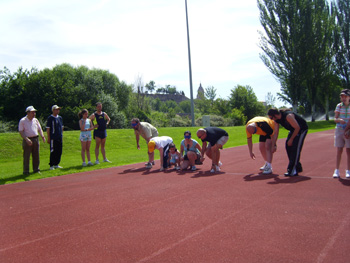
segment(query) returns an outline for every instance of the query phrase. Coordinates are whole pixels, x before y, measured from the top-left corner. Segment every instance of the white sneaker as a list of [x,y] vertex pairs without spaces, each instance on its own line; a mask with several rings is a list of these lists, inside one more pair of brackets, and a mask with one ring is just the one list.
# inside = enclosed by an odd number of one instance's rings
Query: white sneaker
[[213,167],[210,171],[211,173],[220,172],[220,167],[217,165],[216,164],[214,169]]
[[262,171],[264,170],[266,166],[266,161],[265,164],[261,167],[260,168],[261,172]]
[[145,165],[147,169],[151,169],[152,167],[152,163],[146,163]]
[[111,163],[111,160],[110,162],[107,158],[102,161],[105,162]]
[[55,170],[54,166],[52,166],[51,165],[50,170]]
[[64,167],[58,166],[60,165],[55,165],[54,168],[57,168],[62,169]]
[[88,163],[89,166],[92,166],[93,164],[90,160]]
[[346,178],[350,178],[350,171],[348,170],[346,170]]
[[266,165],[262,173],[263,174],[271,174],[272,172],[272,167]]
[[222,162],[220,160],[218,163],[219,168],[220,167],[222,166]]
[[333,178],[339,178],[340,177],[339,170],[337,169],[335,169],[333,176]]
[[99,160],[96,160],[95,162],[96,166],[98,164],[100,164]]
[[83,162],[82,165],[84,167],[86,167],[87,166],[86,162]]

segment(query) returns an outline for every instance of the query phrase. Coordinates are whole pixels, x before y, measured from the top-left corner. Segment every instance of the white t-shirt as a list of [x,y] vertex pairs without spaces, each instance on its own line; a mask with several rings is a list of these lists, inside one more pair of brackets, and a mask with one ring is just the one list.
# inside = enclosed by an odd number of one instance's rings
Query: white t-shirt
[[155,148],[159,150],[160,148],[164,148],[167,144],[169,144],[173,142],[173,139],[171,137],[167,136],[162,136],[158,137],[155,137],[150,140],[150,141],[154,141],[156,145]]

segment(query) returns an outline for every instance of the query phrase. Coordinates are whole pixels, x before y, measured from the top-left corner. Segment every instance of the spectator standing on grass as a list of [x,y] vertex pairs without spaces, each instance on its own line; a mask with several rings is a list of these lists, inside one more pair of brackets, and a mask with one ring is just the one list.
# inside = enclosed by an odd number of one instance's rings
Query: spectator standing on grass
[[347,169],[345,173],[346,178],[350,178],[350,138],[346,138],[344,133],[348,131],[347,123],[349,127],[350,111],[350,106],[349,108],[350,100],[350,90],[346,89],[341,91],[340,96],[341,103],[337,104],[335,111],[334,121],[336,122],[334,141],[334,146],[337,147],[336,168],[333,174],[333,178],[339,178],[340,176],[339,170],[343,148],[346,147],[347,161]]
[[102,103],[97,101],[96,106],[96,111],[89,117],[91,120],[93,125],[95,120],[96,120],[98,126],[97,129],[94,129],[93,137],[94,137],[96,143],[95,150],[95,155],[96,159],[95,164],[99,164],[99,149],[101,146],[101,151],[103,158],[103,162],[110,162],[106,157],[105,149],[105,145],[107,136],[107,126],[110,122],[110,118],[106,113],[102,111]]
[[[81,131],[80,135],[81,147],[82,147],[81,152],[82,162],[83,160],[82,166],[84,167],[88,165],[93,165],[93,164],[90,159],[90,147],[92,138],[91,135],[91,130],[99,126],[97,125],[93,126],[91,119],[88,118],[88,110],[86,109],[81,110],[78,115],[80,119],[79,122],[80,131]],[[85,152],[88,160],[88,164],[86,164],[85,157]]]
[[201,147],[196,140],[192,139],[190,131],[185,131],[184,135],[184,139],[181,142],[181,147],[180,152],[183,157],[183,161],[181,164],[181,169],[184,170],[190,167],[191,170],[195,172],[196,168],[195,164],[197,163],[201,163],[201,153],[202,149]]
[[[137,118],[133,118],[131,121],[131,125],[134,130],[135,136],[136,137],[137,149],[140,149],[139,141],[140,135],[144,138],[147,144],[148,144],[151,139],[158,136],[158,132],[156,128],[152,125],[150,123],[144,122],[139,122],[141,121]],[[148,151],[149,160],[150,161],[145,164],[148,167],[154,165],[154,161],[151,162],[150,159],[150,154]]]
[[149,169],[152,168],[152,164],[154,161],[154,151],[155,149],[159,150],[160,154],[160,171],[162,171],[168,167],[167,162],[169,154],[169,146],[173,141],[174,140],[170,137],[166,136],[162,136],[158,137],[154,137],[149,141],[148,146],[148,150],[150,158],[149,161],[149,165],[145,165],[147,166],[145,167]]
[[220,149],[222,149],[223,145],[227,142],[229,138],[228,133],[224,130],[220,128],[214,127],[208,127],[206,128],[202,128],[197,131],[197,137],[202,140],[201,162],[202,161],[204,160],[205,153],[212,161],[212,166],[210,172],[213,173],[218,172],[220,171],[220,167],[222,164],[220,161]]
[[246,127],[247,141],[250,157],[255,160],[255,155],[253,151],[252,135],[255,134],[260,135],[259,140],[259,149],[266,163],[260,168],[263,174],[272,174],[272,164],[273,154],[277,148],[276,144],[278,136],[278,125],[271,119],[264,117],[257,116],[253,118],[247,122]]
[[35,118],[37,110],[32,106],[28,106],[26,109],[27,116],[23,117],[19,122],[19,126],[18,129],[20,134],[23,139],[22,143],[23,153],[23,175],[29,175],[29,171],[30,155],[32,155],[32,161],[33,169],[34,173],[40,173],[40,169],[39,167],[40,161],[39,154],[40,146],[38,138],[40,134],[44,143],[46,142],[43,131],[39,122],[37,118]]
[[47,129],[47,141],[49,145],[50,143],[50,170],[53,170],[57,168],[62,168],[59,164],[61,160],[62,151],[63,143],[62,145],[63,129],[64,129],[62,117],[58,115],[60,111],[61,107],[57,106],[58,105],[53,105],[52,108],[52,115],[49,116],[47,120],[46,131]]
[[283,175],[288,176],[298,176],[298,173],[302,172],[303,170],[300,160],[301,153],[304,141],[308,131],[308,126],[306,122],[302,117],[288,109],[283,110],[273,109],[268,110],[268,116],[278,124],[280,124],[286,129],[290,131],[287,137],[285,146],[289,161],[287,172]]

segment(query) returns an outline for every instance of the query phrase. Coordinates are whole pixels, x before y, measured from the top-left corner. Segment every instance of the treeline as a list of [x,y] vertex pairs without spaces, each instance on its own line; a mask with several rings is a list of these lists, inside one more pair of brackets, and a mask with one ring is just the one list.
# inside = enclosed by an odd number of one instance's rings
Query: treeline
[[67,129],[78,129],[78,113],[81,109],[85,108],[91,111],[95,110],[95,103],[102,100],[104,109],[108,113],[112,120],[110,124],[111,128],[124,127],[126,122],[125,115],[121,112],[128,107],[131,89],[126,83],[122,82],[113,74],[106,70],[96,69],[90,69],[84,66],[74,67],[68,64],[60,64],[51,69],[38,70],[34,68],[28,70],[20,68],[13,74],[6,68],[0,72],[0,119],[2,122],[2,129],[7,129],[12,130],[17,126],[19,119],[25,115],[25,108],[31,104],[38,110],[37,116],[44,124],[51,111],[52,105],[56,104],[63,107],[60,114],[64,117],[64,124]]
[[[78,112],[86,107],[92,113],[95,109],[95,102],[103,102],[103,110],[107,112],[111,118],[110,128],[127,128],[131,119],[136,116],[143,121],[147,121],[158,127],[168,127],[191,126],[190,114],[191,110],[190,100],[183,101],[178,104],[174,100],[162,101],[149,95],[153,91],[146,87],[156,86],[154,80],[144,86],[142,79],[138,79],[131,85],[119,80],[117,76],[107,70],[97,69],[90,69],[85,66],[74,67],[68,64],[62,64],[49,69],[38,70],[34,68],[30,70],[20,68],[12,74],[7,68],[0,70],[0,132],[16,131],[19,119],[24,116],[26,107],[32,105],[38,110],[37,117],[44,126],[47,118],[51,113],[51,107],[55,104],[63,107],[60,114],[63,118],[66,130],[73,129],[78,129]],[[211,86],[207,87],[204,92],[198,94],[199,98],[195,99],[195,109],[196,125],[201,126],[202,115],[210,115],[212,125],[223,126],[243,125],[249,118],[266,113],[266,108],[257,98],[250,86],[238,86],[232,89],[228,99],[216,98],[216,89]],[[184,95],[183,91],[178,91],[175,86],[167,85],[165,89],[167,94]],[[159,92],[164,93],[162,89],[158,88]]]

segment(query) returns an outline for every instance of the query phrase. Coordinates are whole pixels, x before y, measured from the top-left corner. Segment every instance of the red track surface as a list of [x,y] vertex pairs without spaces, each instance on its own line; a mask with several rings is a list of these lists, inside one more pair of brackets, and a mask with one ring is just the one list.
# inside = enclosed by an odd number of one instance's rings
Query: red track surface
[[209,173],[210,164],[209,160],[195,172],[180,173],[175,171],[159,172],[159,163],[149,172],[144,169],[142,164],[137,164],[34,181],[0,186],[0,262],[44,262],[85,262],[278,262],[350,262],[350,181],[344,178],[346,160],[345,150],[341,167],[341,179],[332,179],[336,151],[333,145],[333,130],[307,135],[302,155],[304,171],[299,177],[289,178],[283,176],[287,165],[287,158],[284,146],[285,139],[279,140],[273,163],[274,175],[259,175],[259,167],[264,163],[255,143],[254,148],[258,160],[251,160],[246,146],[222,150],[222,172],[214,175]]

